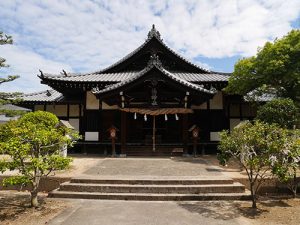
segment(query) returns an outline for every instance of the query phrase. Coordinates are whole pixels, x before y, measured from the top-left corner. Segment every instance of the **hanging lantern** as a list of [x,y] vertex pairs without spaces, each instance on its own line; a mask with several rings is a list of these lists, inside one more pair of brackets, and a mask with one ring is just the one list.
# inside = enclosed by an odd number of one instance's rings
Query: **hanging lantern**
[[167,114],[165,114],[165,121],[169,120],[168,119]]
[[176,121],[180,120],[179,119],[178,115],[176,113],[175,116]]
[[147,115],[145,113],[144,118],[144,120],[147,121]]
[[134,118],[136,121],[137,117],[137,114],[135,112],[134,114]]

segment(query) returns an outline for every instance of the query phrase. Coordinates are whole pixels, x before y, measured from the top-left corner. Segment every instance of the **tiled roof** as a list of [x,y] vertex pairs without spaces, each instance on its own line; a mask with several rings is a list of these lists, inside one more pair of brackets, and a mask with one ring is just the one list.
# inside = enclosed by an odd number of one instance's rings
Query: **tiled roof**
[[39,92],[34,93],[26,94],[22,96],[21,97],[23,101],[38,102],[55,102],[59,101],[63,99],[63,95],[60,93],[54,90],[50,89],[45,91]]
[[[64,81],[75,82],[120,82],[128,79],[131,77],[135,77],[135,75],[141,72],[122,72],[118,73],[106,73],[100,74],[96,73],[81,75],[58,76],[49,75],[48,74],[47,79],[52,80]],[[173,75],[190,82],[224,82],[228,81],[229,75],[220,74],[214,73],[188,73],[176,72],[172,72]]]
[[190,82],[224,82],[228,81],[229,75],[213,73],[172,73],[176,76],[182,79],[186,80]]
[[153,68],[155,67],[160,70],[163,74],[175,81],[192,89],[196,90],[201,91],[208,94],[213,94],[216,92],[208,90],[200,86],[201,85],[194,84],[177,76],[163,68],[164,67],[155,64],[151,64],[153,65],[148,66],[143,70],[127,79],[115,84],[109,86],[103,89],[94,88],[93,91],[94,94],[98,94],[105,93],[123,86],[136,80],[141,77]]
[[49,75],[45,77],[50,80],[68,81],[73,82],[119,82],[123,80],[125,80],[139,72],[121,72],[119,73],[101,73],[103,74],[96,73],[77,75],[72,75],[64,76],[64,75],[57,76]]

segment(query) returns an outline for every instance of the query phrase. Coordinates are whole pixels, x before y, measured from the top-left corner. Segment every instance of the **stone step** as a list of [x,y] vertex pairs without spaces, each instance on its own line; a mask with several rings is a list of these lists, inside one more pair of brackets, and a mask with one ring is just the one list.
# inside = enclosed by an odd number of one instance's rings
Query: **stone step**
[[182,178],[182,177],[178,179],[169,177],[160,178],[155,178],[133,179],[122,179],[106,178],[102,179],[96,178],[73,178],[70,183],[82,183],[103,184],[128,184],[135,185],[133,184],[155,185],[194,185],[215,184],[233,184],[233,180],[229,178],[219,177],[221,178],[213,177],[203,177],[194,179],[190,178]]
[[101,184],[79,183],[73,183],[67,182],[60,185],[60,191],[81,192],[90,192],[113,193],[162,193],[166,194],[171,193],[190,194],[209,193],[241,193],[245,191],[245,186],[239,183],[227,184],[222,184],[188,185],[145,185],[111,184]]
[[69,198],[84,199],[88,199],[123,200],[146,201],[197,201],[220,200],[250,200],[250,195],[249,191],[242,193],[212,193],[190,194],[162,194],[140,193],[115,193],[81,192],[75,192],[61,191],[55,190],[50,192],[48,196],[55,198]]

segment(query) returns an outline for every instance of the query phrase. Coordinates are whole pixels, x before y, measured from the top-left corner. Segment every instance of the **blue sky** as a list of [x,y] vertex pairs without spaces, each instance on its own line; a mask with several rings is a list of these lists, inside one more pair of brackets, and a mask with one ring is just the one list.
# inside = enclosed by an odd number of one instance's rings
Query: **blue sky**
[[164,41],[173,49],[194,63],[214,71],[232,72],[235,63],[239,58],[254,55],[258,47],[263,45],[266,41],[271,41],[284,35],[292,29],[300,27],[300,0],[175,0],[155,0],[151,1],[125,0],[103,0],[53,0],[49,1],[27,0],[0,0],[0,30],[14,37],[14,45],[0,46],[0,56],[6,58],[10,68],[0,70],[0,77],[9,74],[20,74],[21,78],[13,82],[1,85],[1,91],[14,91],[31,92],[43,90],[48,87],[41,85],[37,76],[39,68],[46,72],[58,74],[64,69],[69,72],[92,72],[110,65],[132,51],[144,42],[152,24],[156,24],[157,28],[160,32]]

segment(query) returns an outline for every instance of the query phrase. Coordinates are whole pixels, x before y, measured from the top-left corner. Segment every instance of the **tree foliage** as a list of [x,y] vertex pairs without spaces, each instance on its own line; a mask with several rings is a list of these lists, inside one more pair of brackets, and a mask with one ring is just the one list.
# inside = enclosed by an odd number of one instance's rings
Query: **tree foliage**
[[[16,103],[20,101],[21,99],[19,98],[21,94],[22,93],[10,93],[0,92],[0,105],[11,103]],[[13,40],[11,36],[7,35],[0,31],[0,45],[11,44],[13,44]],[[20,76],[13,75],[9,75],[11,76],[4,77],[0,76],[0,85],[6,82],[9,82],[14,80],[18,78]],[[17,115],[15,114],[21,115],[24,113],[22,112],[14,112],[11,110],[0,110],[0,114],[4,114],[8,116],[13,115]],[[0,57],[0,69],[3,67],[8,67],[4,58]]]
[[259,107],[257,113],[256,119],[268,123],[275,123],[284,128],[288,128],[291,129],[297,124],[299,115],[298,110],[299,110],[292,100],[287,98],[277,98],[279,99],[274,99]]
[[[13,40],[11,36],[7,35],[0,31],[0,45],[13,44]],[[1,78],[0,76],[0,84],[4,83],[5,82],[9,82],[17,78],[18,78],[18,76],[12,75],[5,78]],[[3,67],[8,67],[8,65],[6,63],[6,59],[5,59],[1,57],[0,58],[0,68]]]
[[229,79],[229,85],[224,89],[229,93],[234,94],[245,95],[254,90],[260,90],[264,93],[275,89],[278,96],[284,97],[288,97],[298,102],[300,101],[300,30],[293,30],[281,39],[276,39],[273,43],[269,42],[266,43],[263,48],[259,49],[256,55],[251,57],[239,60],[235,65],[233,74]]
[[217,155],[221,165],[225,165],[231,158],[235,158],[245,170],[248,177],[252,199],[252,207],[256,209],[256,194],[264,180],[270,176],[274,170],[274,158],[278,158],[284,149],[292,152],[291,147],[296,145],[291,144],[292,138],[292,131],[290,130],[284,129],[275,124],[269,124],[258,121],[253,122],[255,123],[245,122],[236,127],[230,134],[228,131],[221,132],[221,139],[219,147],[220,153]]
[[[31,206],[38,206],[37,196],[39,184],[41,178],[47,176],[56,170],[61,170],[66,168],[71,161],[71,158],[61,156],[61,148],[65,145],[71,146],[74,142],[73,140],[79,138],[78,134],[65,127],[58,126],[59,122],[58,118],[53,114],[48,112],[39,111],[26,114],[16,121],[12,121],[0,126],[0,153],[6,154],[10,156],[10,158],[0,160],[0,172],[3,172],[7,170],[17,170],[20,174],[4,179],[4,185],[13,185],[17,184],[26,185],[30,184],[32,186],[31,195]],[[72,135],[73,139],[69,138],[68,135]]]
[[285,128],[284,132],[287,133],[286,137],[288,138],[282,147],[282,150],[273,155],[271,159],[272,173],[277,176],[278,179],[283,183],[287,184],[287,186],[292,192],[294,197],[296,198],[299,181],[297,178],[297,170],[299,169],[300,155],[300,134],[299,130],[286,130]]

